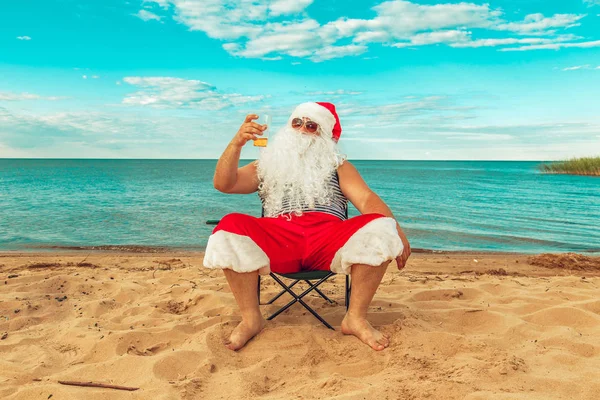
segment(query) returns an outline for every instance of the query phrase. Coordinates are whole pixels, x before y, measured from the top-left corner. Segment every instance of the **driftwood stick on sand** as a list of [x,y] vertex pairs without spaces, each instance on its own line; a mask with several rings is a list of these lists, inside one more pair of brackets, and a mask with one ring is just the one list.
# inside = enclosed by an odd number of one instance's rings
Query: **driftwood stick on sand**
[[140,388],[129,387],[114,385],[100,383],[88,382],[65,381],[58,381],[60,384],[67,385],[87,387],[93,387],[113,389],[119,390],[134,391]]

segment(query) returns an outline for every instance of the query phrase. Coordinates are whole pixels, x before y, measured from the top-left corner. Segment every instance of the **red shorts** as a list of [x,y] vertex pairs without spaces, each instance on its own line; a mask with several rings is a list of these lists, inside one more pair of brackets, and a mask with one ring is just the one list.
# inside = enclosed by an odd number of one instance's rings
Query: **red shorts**
[[[264,217],[259,218],[239,213],[227,214],[214,229],[208,244],[204,264],[210,268],[230,268],[240,272],[247,272],[270,266],[270,271],[281,273],[292,273],[301,271],[330,270],[334,259],[344,245],[362,228],[366,236],[358,238],[360,245],[354,243],[352,253],[358,253],[349,256],[355,260],[346,260],[346,265],[350,262],[374,261],[380,263],[395,257],[402,251],[402,244],[395,228],[395,221],[380,214],[364,214],[345,220],[323,212],[305,212],[301,216],[287,215],[274,218]],[[364,242],[373,243],[372,249],[362,250]],[[377,254],[376,259],[372,260],[373,254]],[[378,219],[378,223],[370,223]],[[367,229],[367,224],[373,228]]]

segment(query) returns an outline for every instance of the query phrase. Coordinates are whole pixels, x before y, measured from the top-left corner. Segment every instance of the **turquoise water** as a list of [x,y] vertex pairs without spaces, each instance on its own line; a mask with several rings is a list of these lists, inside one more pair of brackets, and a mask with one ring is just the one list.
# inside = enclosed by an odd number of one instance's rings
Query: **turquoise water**
[[[0,250],[22,250],[69,246],[132,245],[203,249],[213,227],[204,224],[207,219],[217,219],[230,212],[241,212],[260,216],[260,203],[256,195],[228,195],[217,192],[211,185],[216,160],[44,160],[0,159]],[[365,180],[388,204],[404,229],[413,247],[423,249],[527,252],[600,252],[600,178],[563,175],[546,175],[536,172],[536,162],[426,161],[353,161]],[[358,212],[351,206],[350,216]]]

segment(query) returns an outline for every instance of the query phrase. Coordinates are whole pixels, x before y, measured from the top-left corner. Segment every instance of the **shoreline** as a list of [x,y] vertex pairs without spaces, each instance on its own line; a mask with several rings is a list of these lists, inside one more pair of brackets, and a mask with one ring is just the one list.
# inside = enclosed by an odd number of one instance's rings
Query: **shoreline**
[[[62,249],[44,251],[34,250],[30,251],[18,250],[0,250],[0,258],[9,257],[37,257],[70,256],[90,256],[94,255],[113,256],[166,257],[170,256],[193,257],[203,257],[206,251],[185,251],[169,250],[153,252],[149,251],[105,250],[76,250]],[[411,258],[418,256],[484,256],[497,257],[507,256],[527,257],[536,256],[544,254],[560,255],[565,254],[578,254],[591,257],[600,256],[600,254],[578,253],[573,252],[539,253],[506,252],[488,251],[419,251],[411,250]]]
[[[194,248],[159,246],[117,245],[104,245],[100,246],[55,246],[0,250],[0,257],[7,255],[40,255],[77,254],[87,253],[90,254],[111,254],[118,255],[123,254],[136,255],[172,255],[174,254],[196,256],[194,255],[204,255],[206,248]],[[486,250],[442,250],[415,248],[411,248],[411,255],[419,254],[430,255],[497,255],[532,256],[544,254],[579,254],[591,257],[600,256],[600,249],[597,251],[572,251],[574,250],[533,252]]]
[[[479,275],[539,276],[574,275],[600,276],[600,256],[569,252],[561,253],[542,253],[474,252],[463,252],[412,252],[406,267],[399,271],[394,260],[389,267],[396,272],[414,274],[457,274],[472,273]],[[148,270],[168,268],[185,265],[207,271],[203,266],[204,252],[199,251],[132,252],[107,250],[77,251],[65,251],[30,252],[16,251],[0,251],[0,272],[22,270],[85,268],[122,268],[127,265]],[[221,271],[212,270],[213,274]]]

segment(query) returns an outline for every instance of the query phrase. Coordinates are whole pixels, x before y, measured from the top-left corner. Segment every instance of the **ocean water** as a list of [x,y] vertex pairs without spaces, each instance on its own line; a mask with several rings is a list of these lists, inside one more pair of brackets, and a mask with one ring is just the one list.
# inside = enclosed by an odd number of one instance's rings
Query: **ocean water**
[[[153,246],[195,250],[204,248],[213,227],[205,224],[206,220],[217,219],[230,212],[240,212],[260,216],[260,204],[257,195],[229,195],[220,193],[213,188],[212,181],[216,160],[130,160],[0,159],[0,250],[34,250],[67,247],[110,246]],[[579,176],[540,174],[536,168],[536,162],[428,161],[353,161],[367,183],[390,207],[406,233],[412,247],[417,249],[522,252],[575,252],[600,253],[600,178]],[[350,206],[350,216],[357,215],[356,209]]]

